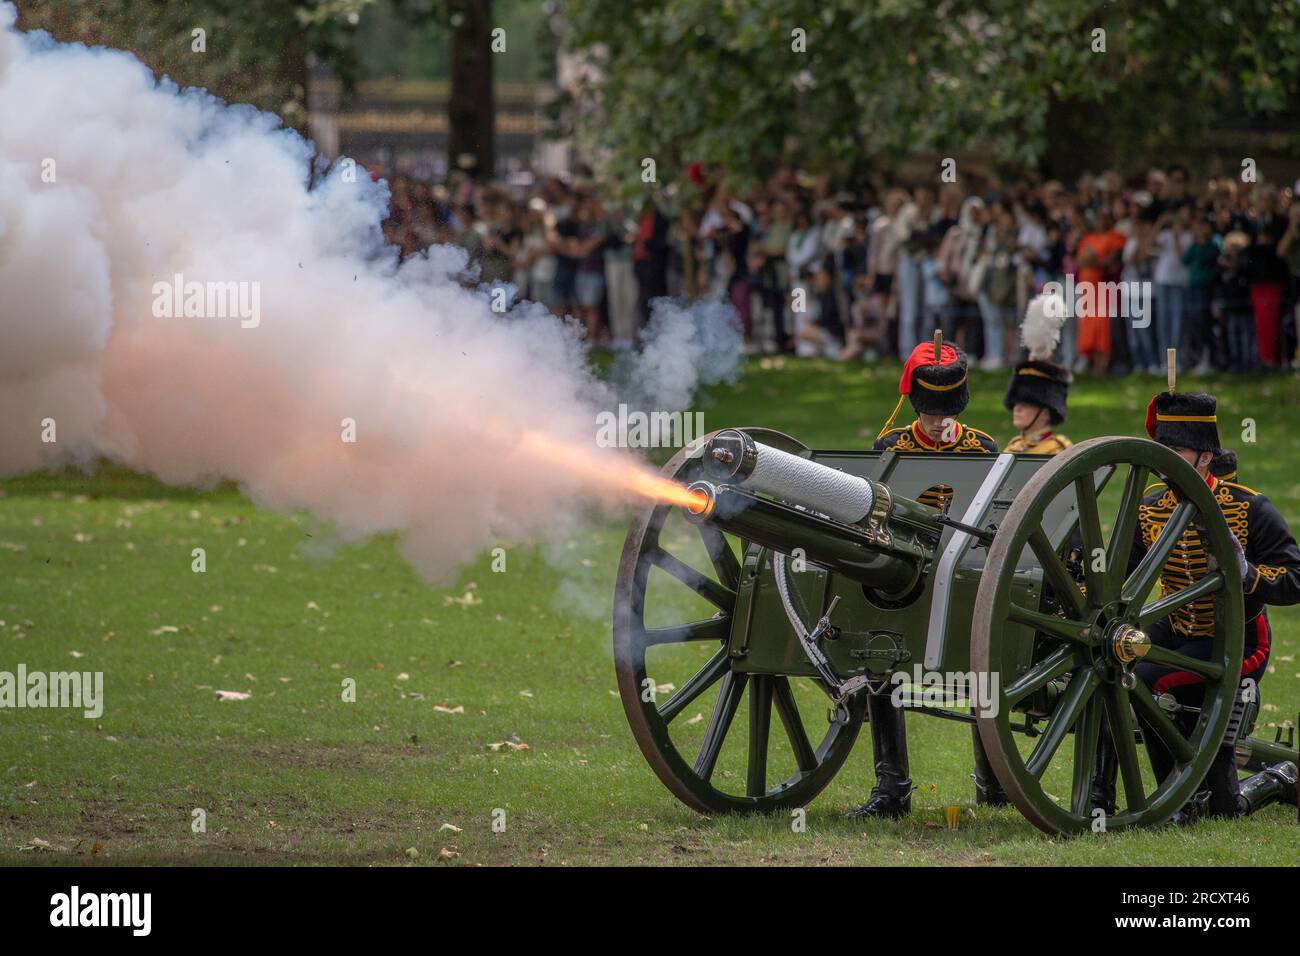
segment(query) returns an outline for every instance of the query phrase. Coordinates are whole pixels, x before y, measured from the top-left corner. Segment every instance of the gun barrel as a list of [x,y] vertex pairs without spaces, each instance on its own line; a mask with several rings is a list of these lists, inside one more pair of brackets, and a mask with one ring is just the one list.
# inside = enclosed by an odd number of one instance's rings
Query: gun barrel
[[869,518],[877,502],[879,484],[757,442],[751,436],[737,429],[726,429],[716,434],[704,448],[703,472],[705,479],[769,495],[786,502],[812,508],[843,524],[858,524]]
[[929,551],[909,538],[883,538],[864,528],[842,523],[822,514],[762,498],[742,488],[699,480],[688,487],[702,497],[700,506],[684,508],[688,519],[695,523],[707,522],[758,545],[793,556],[799,550],[808,563],[843,575],[866,586],[888,600],[901,600],[916,591]]

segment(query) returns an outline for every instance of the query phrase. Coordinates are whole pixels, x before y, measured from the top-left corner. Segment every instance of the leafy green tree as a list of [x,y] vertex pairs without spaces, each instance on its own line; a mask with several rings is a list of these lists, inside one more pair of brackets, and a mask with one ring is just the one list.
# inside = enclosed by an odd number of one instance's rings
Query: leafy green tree
[[661,179],[675,175],[687,161],[716,165],[739,177],[760,175],[786,160],[819,171],[849,174],[918,155],[977,156],[996,164],[1036,165],[1061,174],[1082,162],[1134,161],[1163,148],[1184,146],[1206,135],[1214,120],[1225,116],[1283,117],[1297,110],[1300,73],[1300,5],[1293,0],[1163,0],[1118,4],[1101,0],[605,0],[567,0],[568,43],[598,67],[582,92],[598,102],[598,115],[581,129],[632,182],[644,157],[655,157]]
[[165,75],[183,87],[198,85],[227,100],[248,103],[276,113],[287,123],[301,129],[306,127],[306,81],[311,62],[327,62],[346,82],[353,77],[355,61],[351,38],[368,0],[98,0],[19,0],[19,27],[25,30],[44,29],[60,40],[131,50],[159,76]]

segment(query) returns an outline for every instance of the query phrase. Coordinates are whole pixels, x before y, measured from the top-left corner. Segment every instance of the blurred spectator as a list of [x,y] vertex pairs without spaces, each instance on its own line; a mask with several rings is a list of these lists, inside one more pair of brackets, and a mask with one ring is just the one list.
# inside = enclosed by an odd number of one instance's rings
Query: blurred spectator
[[[1158,252],[1155,246],[1155,222],[1147,215],[1140,215],[1134,221],[1132,234],[1127,239],[1122,256],[1123,265],[1122,278],[1130,289],[1153,289],[1154,271]],[[1129,358],[1132,371],[1155,375],[1161,373],[1162,365],[1159,355],[1154,301],[1148,295],[1143,303],[1145,314],[1141,319],[1129,323],[1127,331]]]
[[1190,207],[1184,203],[1176,205],[1174,199],[1163,200],[1155,225],[1155,245],[1157,256],[1154,268],[1156,325],[1158,357],[1164,358],[1168,349],[1180,349],[1180,366],[1182,357],[1181,349],[1185,300],[1189,280],[1187,267],[1183,263],[1183,255],[1189,239]]
[[1224,336],[1228,360],[1228,371],[1246,373],[1256,367],[1258,355],[1254,331],[1254,313],[1252,308],[1246,251],[1250,238],[1243,232],[1238,231],[1226,235],[1221,259],[1217,294],[1223,318]]
[[1189,280],[1186,305],[1186,317],[1188,324],[1187,339],[1189,358],[1196,361],[1195,374],[1202,375],[1209,373],[1216,350],[1212,325],[1210,304],[1222,245],[1214,235],[1209,219],[1200,215],[1192,223],[1192,241],[1183,253],[1183,262],[1188,271]]
[[1286,265],[1276,251],[1275,221],[1271,221],[1258,230],[1252,243],[1248,248],[1245,268],[1254,320],[1259,360],[1262,366],[1271,369],[1283,363],[1282,346],[1281,311],[1289,277]]
[[628,215],[611,215],[604,224],[606,238],[604,264],[611,346],[615,348],[628,348],[633,345],[639,322],[639,295],[633,260],[633,245],[636,239],[637,222]]
[[1105,374],[1109,369],[1112,356],[1111,314],[1120,311],[1098,284],[1116,281],[1120,273],[1120,261],[1126,240],[1123,235],[1114,229],[1113,218],[1109,209],[1099,208],[1096,215],[1096,226],[1079,240],[1076,257],[1078,272],[1077,287],[1090,301],[1081,313],[1079,323],[1078,350],[1080,356],[1088,358],[1094,373]]
[[[394,175],[383,232],[400,258],[414,257],[433,244],[458,244],[471,260],[461,281],[479,287],[511,283],[521,297],[578,320],[590,342],[624,347],[634,342],[656,298],[722,297],[734,307],[749,351],[792,351],[843,360],[868,360],[904,354],[938,327],[985,369],[1001,369],[1018,357],[1016,326],[1028,300],[1050,282],[1077,293],[1061,334],[1060,361],[1078,371],[1163,373],[1165,348],[1179,348],[1183,367],[1199,372],[1291,366],[1300,286],[1300,206],[1291,189],[1219,176],[1197,180],[1185,166],[1174,162],[1127,180],[1114,170],[1080,176],[1073,187],[1027,174],[1000,179],[972,174],[964,185],[900,187],[887,182],[839,190],[828,175],[811,176],[787,166],[740,193],[699,167],[689,183],[644,198],[632,209],[609,204],[595,176],[478,182],[458,171],[438,184]],[[1102,284],[1121,279],[1144,298],[1114,300]]]
[[668,295],[668,273],[670,249],[669,234],[670,222],[653,200],[648,199],[644,202],[638,222],[632,249],[632,256],[637,286],[637,298],[638,318],[641,324],[649,320],[650,313],[650,301]]

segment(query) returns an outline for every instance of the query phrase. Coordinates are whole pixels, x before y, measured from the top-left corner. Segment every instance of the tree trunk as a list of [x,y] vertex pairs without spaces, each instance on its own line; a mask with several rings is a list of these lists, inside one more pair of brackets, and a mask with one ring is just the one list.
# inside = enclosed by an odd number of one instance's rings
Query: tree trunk
[[448,109],[449,130],[448,159],[450,168],[462,168],[475,178],[488,179],[495,175],[495,112],[493,91],[492,0],[447,0],[451,36],[451,88]]

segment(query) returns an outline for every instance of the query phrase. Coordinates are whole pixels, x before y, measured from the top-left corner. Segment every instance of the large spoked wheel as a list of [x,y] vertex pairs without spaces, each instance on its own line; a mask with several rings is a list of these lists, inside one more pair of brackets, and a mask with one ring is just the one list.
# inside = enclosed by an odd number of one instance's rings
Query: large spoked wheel
[[[636,741],[658,778],[685,804],[702,813],[763,812],[804,806],[823,790],[846,759],[862,723],[866,699],[860,694],[836,720],[826,720],[828,700],[809,678],[786,675],[748,674],[733,670],[728,645],[741,577],[745,542],[738,540],[739,552],[717,528],[686,523],[677,515],[675,531],[668,528],[674,507],[648,504],[633,517],[622,555],[614,599],[613,638],[619,693]],[[666,463],[661,473],[682,483],[698,478],[699,461],[687,447]],[[708,616],[682,623],[648,623],[665,615],[655,604],[675,604],[681,594]],[[742,429],[764,443],[798,455],[807,448],[785,434],[765,429]],[[650,589],[656,568],[678,594]],[[817,722],[827,727],[818,744],[807,735]],[[772,733],[772,710],[776,710],[785,734]],[[712,708],[696,703],[712,690]],[[679,684],[663,673],[685,677]]]
[[[971,647],[973,668],[998,676],[996,714],[981,714],[977,726],[996,775],[1012,801],[1032,823],[1048,833],[1076,833],[1095,828],[1092,788],[1103,733],[1111,739],[1118,777],[1115,812],[1104,816],[1105,832],[1164,823],[1194,793],[1224,735],[1237,688],[1243,644],[1243,600],[1232,536],[1209,488],[1186,463],[1166,447],[1138,438],[1098,438],[1070,447],[1037,472],[1017,496],[992,544],[976,598]],[[1214,596],[1216,624],[1207,661],[1147,641],[1153,626],[1206,594]],[[1133,670],[1141,660],[1188,672],[1204,682],[1205,695],[1189,734],[1185,733]],[[1161,570],[1189,528],[1195,530],[1207,554],[1207,568],[1194,570],[1191,586],[1147,600]],[[1162,480],[1175,495],[1167,523],[1135,568],[1129,570],[1144,487]],[[1017,567],[1036,563],[1043,568],[1043,602],[1031,608],[1014,602],[1012,585]],[[1052,536],[1062,529],[1043,527],[1050,504],[1061,495],[1077,497],[1076,532],[1057,545]],[[1134,730],[1142,724],[1172,758],[1172,768],[1157,780]],[[1015,709],[1034,701],[1053,700],[1032,737],[1014,733]],[[1034,661],[1022,674],[1012,661],[1014,625],[1036,630]],[[1080,588],[1064,557],[1072,542],[1077,546],[1084,587]],[[1118,503],[1100,509],[1097,488],[1107,476],[1107,497],[1119,492]],[[1103,510],[1116,516],[1108,537],[1099,518]]]

